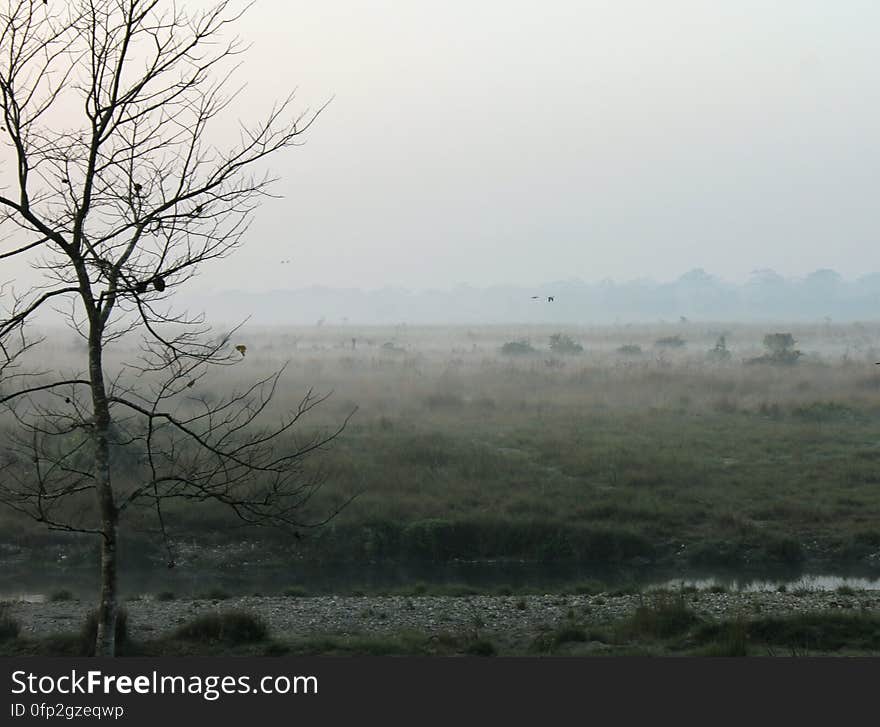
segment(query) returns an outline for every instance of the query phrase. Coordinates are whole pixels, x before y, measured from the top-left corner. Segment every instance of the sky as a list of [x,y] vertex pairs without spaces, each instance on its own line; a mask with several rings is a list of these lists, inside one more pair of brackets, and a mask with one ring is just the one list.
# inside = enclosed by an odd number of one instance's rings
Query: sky
[[850,279],[880,269],[877,222],[880,110],[880,3],[868,0],[736,0],[546,0],[540,3],[511,0],[401,0],[297,2],[258,0],[236,27],[252,45],[236,78],[248,84],[237,110],[245,121],[295,87],[299,109],[316,108],[333,97],[301,146],[284,152],[271,162],[279,198],[268,201],[259,209],[244,247],[230,260],[206,267],[194,285],[198,290],[397,286],[414,289],[533,284],[566,279],[669,280],[698,267],[732,281],[743,281],[754,269],[771,268],[792,277],[831,267]]

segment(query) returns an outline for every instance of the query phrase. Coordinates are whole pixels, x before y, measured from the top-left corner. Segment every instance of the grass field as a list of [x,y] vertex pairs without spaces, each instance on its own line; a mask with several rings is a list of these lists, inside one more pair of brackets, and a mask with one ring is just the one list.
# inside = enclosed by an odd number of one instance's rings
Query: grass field
[[[308,386],[333,395],[304,424],[308,431],[333,426],[358,408],[345,432],[308,467],[322,467],[327,483],[310,506],[314,519],[356,494],[354,501],[327,526],[307,533],[296,553],[321,560],[450,559],[522,559],[612,562],[678,562],[700,565],[792,564],[814,559],[868,563],[880,558],[880,370],[875,364],[880,327],[875,324],[792,326],[703,325],[691,323],[582,329],[502,328],[276,329],[241,333],[249,352],[241,364],[200,383],[199,395],[214,398],[288,361],[284,390],[272,406],[275,414],[294,404]],[[212,509],[180,508],[169,513],[172,536],[215,542],[255,535],[233,528]],[[792,332],[803,355],[795,365],[748,363],[763,354],[762,336],[779,331]],[[551,334],[566,333],[586,350],[576,355],[557,354],[547,348]],[[525,355],[502,355],[503,343],[526,339],[538,352]],[[293,543],[288,533],[261,534],[280,547]],[[31,532],[24,524],[4,514],[10,532]],[[723,334],[729,357],[708,354]],[[677,337],[684,345],[656,345],[657,340]],[[621,346],[640,346],[642,354],[620,353]]]

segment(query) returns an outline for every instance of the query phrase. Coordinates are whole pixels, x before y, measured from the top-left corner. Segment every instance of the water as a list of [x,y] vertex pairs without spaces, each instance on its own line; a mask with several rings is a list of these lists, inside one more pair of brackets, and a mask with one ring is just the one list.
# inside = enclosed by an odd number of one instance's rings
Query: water
[[664,588],[693,587],[703,590],[716,586],[721,586],[731,591],[758,592],[775,591],[783,589],[790,591],[806,590],[813,591],[834,591],[841,587],[847,587],[857,590],[880,590],[880,577],[860,577],[844,576],[825,573],[827,574],[805,574],[792,579],[775,580],[757,577],[738,578],[734,577],[717,577],[669,579],[653,586]]
[[[448,563],[300,564],[281,567],[245,566],[212,569],[179,567],[171,570],[162,567],[131,569],[120,574],[120,590],[124,598],[169,591],[180,597],[196,595],[218,588],[232,595],[276,595],[290,587],[299,587],[310,593],[344,593],[359,589],[366,591],[400,588],[421,583],[431,586],[457,584],[491,591],[501,588],[539,590],[550,593],[589,581],[602,583],[611,589],[636,587],[643,590],[686,586],[704,589],[720,586],[732,591],[796,590],[800,589],[832,591],[842,586],[858,589],[880,590],[880,570],[831,568],[824,572],[804,572],[796,570],[710,571],[606,568],[581,564],[513,562]],[[42,601],[54,592],[67,589],[75,598],[92,599],[98,588],[98,572],[94,567],[45,564],[38,567],[18,563],[5,566],[0,573],[0,600]]]

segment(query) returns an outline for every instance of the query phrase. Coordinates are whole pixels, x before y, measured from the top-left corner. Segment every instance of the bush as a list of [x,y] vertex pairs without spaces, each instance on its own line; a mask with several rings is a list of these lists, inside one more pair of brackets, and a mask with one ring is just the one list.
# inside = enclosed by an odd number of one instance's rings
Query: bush
[[797,564],[801,562],[806,558],[802,547],[799,541],[793,538],[780,536],[767,539],[763,546],[764,553],[767,560],[779,562],[791,565]]
[[765,335],[763,341],[764,346],[768,349],[768,353],[763,356],[747,360],[748,363],[757,364],[764,363],[780,365],[794,365],[802,355],[801,351],[794,349],[794,345],[796,342],[791,333],[774,333]]
[[550,336],[550,348],[554,353],[563,354],[578,354],[583,352],[584,348],[568,336],[560,333],[557,333]]
[[775,355],[790,352],[793,348],[796,342],[791,333],[774,333],[772,334],[766,334],[763,339],[763,345],[770,351],[771,355]]
[[553,643],[558,646],[566,643],[575,642],[583,643],[588,640],[587,634],[582,628],[572,625],[561,627],[553,633]]
[[505,355],[525,355],[537,353],[536,349],[532,347],[530,343],[524,340],[514,341],[505,343],[501,348],[501,353]]
[[240,644],[255,643],[265,641],[269,635],[268,627],[263,619],[250,613],[241,611],[228,611],[230,612],[205,614],[182,626],[174,633],[174,637],[181,640],[204,643],[220,641],[231,644]]
[[538,635],[530,645],[530,651],[534,652],[551,654],[556,653],[562,645],[574,643],[585,643],[591,641],[605,641],[607,637],[599,632],[587,631],[575,624],[567,624],[553,630],[546,631]]
[[661,597],[652,605],[641,605],[625,623],[625,630],[635,635],[662,638],[680,635],[686,631],[700,619],[688,608],[681,597],[671,600]]
[[702,656],[717,657],[743,657],[748,656],[748,629],[746,621],[738,620],[716,624],[710,624],[697,631],[696,638],[698,642],[706,640],[710,642],[701,653]]
[[625,344],[616,349],[618,354],[629,356],[640,356],[643,352],[640,346],[632,344]]
[[711,360],[718,361],[718,362],[731,360],[731,352],[727,349],[725,336],[721,335],[717,340],[715,346],[707,352],[707,357]]
[[794,649],[812,649],[820,651],[835,651],[845,648],[851,648],[875,651],[880,647],[880,620],[875,615],[824,613],[805,613],[782,617],[768,617],[749,622],[749,635],[753,640]]
[[60,602],[71,601],[75,599],[71,591],[64,589],[54,591],[49,594],[48,599],[51,602]]
[[687,343],[678,335],[675,336],[663,337],[654,342],[655,347],[666,348],[683,348]]

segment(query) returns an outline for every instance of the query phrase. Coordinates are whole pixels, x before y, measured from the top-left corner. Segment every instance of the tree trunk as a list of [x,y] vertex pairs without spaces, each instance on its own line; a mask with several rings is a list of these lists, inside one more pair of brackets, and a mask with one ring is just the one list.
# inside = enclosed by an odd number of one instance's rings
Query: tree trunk
[[117,516],[114,511],[110,518],[104,519],[102,523],[103,535],[101,553],[101,587],[97,621],[97,634],[95,648],[95,656],[114,656],[116,651],[117,589]]
[[97,619],[97,632],[95,648],[95,656],[114,656],[116,651],[115,634],[117,607],[118,512],[114,501],[109,458],[110,413],[104,384],[102,358],[102,329],[94,325],[90,331],[89,350],[90,375],[94,417],[94,469],[96,494],[101,526],[101,588]]

